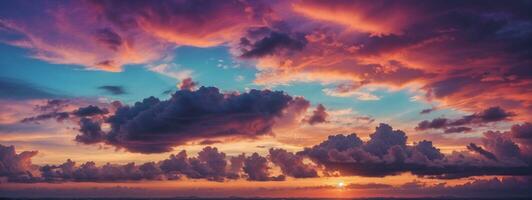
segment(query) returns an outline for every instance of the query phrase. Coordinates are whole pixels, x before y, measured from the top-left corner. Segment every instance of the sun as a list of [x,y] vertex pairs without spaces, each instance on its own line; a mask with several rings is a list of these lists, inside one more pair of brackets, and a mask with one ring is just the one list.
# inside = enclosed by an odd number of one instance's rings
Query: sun
[[345,183],[342,181],[341,181],[337,183],[337,187],[340,188],[344,188],[345,187]]

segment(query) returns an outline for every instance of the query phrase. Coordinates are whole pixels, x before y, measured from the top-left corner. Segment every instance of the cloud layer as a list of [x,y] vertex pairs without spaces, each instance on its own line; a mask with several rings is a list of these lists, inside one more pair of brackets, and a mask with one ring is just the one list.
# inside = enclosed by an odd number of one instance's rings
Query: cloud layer
[[477,3],[473,1],[452,2],[442,1],[427,2],[414,0],[403,3],[387,1],[349,1],[337,0],[324,2],[311,0],[288,2],[256,1],[199,1],[181,0],[177,1],[122,2],[118,1],[87,1],[58,5],[52,2],[42,2],[35,4],[25,1],[10,2],[5,9],[21,8],[32,15],[17,15],[10,12],[2,12],[0,25],[4,42],[16,46],[29,49],[33,57],[54,63],[80,65],[88,68],[112,71],[120,71],[125,64],[151,64],[169,55],[172,47],[185,45],[199,47],[228,46],[235,57],[256,61],[260,72],[255,83],[270,85],[298,81],[318,81],[331,84],[333,88],[343,85],[350,85],[355,87],[342,87],[344,93],[357,95],[362,99],[379,99],[359,90],[366,86],[385,86],[389,88],[415,87],[425,92],[426,99],[441,101],[446,105],[472,112],[477,112],[496,103],[504,109],[517,114],[516,120],[530,120],[532,105],[530,100],[531,74],[527,67],[532,63],[530,52],[532,19],[528,12],[532,7],[527,1]]
[[[78,165],[73,160],[68,160],[62,164],[38,166],[32,164],[30,159],[38,153],[34,151],[26,151],[16,154],[14,147],[0,146],[0,176],[11,182],[52,182],[75,181],[106,182],[144,180],[168,180],[185,178],[192,179],[204,179],[214,181],[224,181],[232,179],[246,179],[250,181],[284,181],[286,177],[301,178],[308,178],[324,176],[352,176],[381,177],[409,173],[425,178],[448,179],[488,175],[511,176],[530,176],[532,171],[532,142],[528,136],[532,134],[528,128],[531,124],[516,124],[509,132],[486,132],[482,142],[482,146],[472,143],[467,146],[468,151],[456,151],[445,155],[430,141],[423,140],[409,145],[404,131],[396,130],[386,124],[380,124],[367,142],[362,140],[356,134],[346,135],[332,135],[321,143],[298,152],[292,152],[278,148],[271,148],[266,156],[255,153],[248,156],[244,154],[229,156],[214,147],[206,146],[194,157],[190,157],[185,150],[158,162],[149,162],[138,165],[131,163],[123,165],[109,163],[99,167],[91,161]],[[86,132],[97,132],[102,130],[93,130],[86,128]],[[278,173],[273,170],[274,165],[280,169]],[[311,162],[306,162],[307,157]]]

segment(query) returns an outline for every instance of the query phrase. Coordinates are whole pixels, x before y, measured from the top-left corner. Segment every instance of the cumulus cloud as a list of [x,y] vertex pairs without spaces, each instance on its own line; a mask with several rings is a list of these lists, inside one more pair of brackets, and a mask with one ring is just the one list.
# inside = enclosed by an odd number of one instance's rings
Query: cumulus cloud
[[268,165],[268,161],[265,157],[261,156],[257,153],[253,153],[251,156],[247,157],[244,161],[243,171],[247,174],[248,178],[248,180],[253,181],[281,181],[285,180],[285,176],[283,175],[275,176],[271,176],[269,170],[271,169]]
[[318,175],[316,170],[311,165],[303,163],[303,157],[294,154],[283,149],[273,149],[273,148],[269,150],[269,157],[270,161],[280,167],[283,173],[283,174],[297,178],[304,178],[317,177]]
[[522,124],[517,124],[513,126],[512,125],[511,132],[513,137],[517,139],[530,140],[532,140],[532,123],[526,123]]
[[[222,93],[215,87],[202,87],[195,91],[185,90],[178,91],[168,100],[160,100],[154,97],[147,98],[130,106],[123,106],[118,108],[115,113],[106,118],[105,123],[110,124],[111,130],[104,134],[104,143],[134,152],[147,153],[157,153],[170,151],[175,146],[194,140],[209,138],[232,137],[243,138],[253,138],[272,133],[272,129],[278,120],[285,121],[287,116],[295,117],[305,112],[305,109],[290,109],[294,106],[300,108],[300,104],[308,105],[308,101],[300,98],[294,98],[282,92],[252,90],[243,94],[233,93]],[[93,138],[92,135],[84,135],[90,132],[83,133],[77,138]],[[294,112],[286,112],[289,110]]]
[[[36,155],[37,151],[26,151],[16,155],[14,147],[0,146],[0,174],[13,182],[41,182],[84,181],[99,182],[141,180],[170,180],[185,177],[191,179],[204,179],[212,181],[225,181],[231,179],[246,179],[252,181],[283,181],[286,177],[303,178],[318,177],[320,172],[327,177],[333,175],[379,177],[409,173],[422,177],[446,179],[491,175],[508,176],[531,176],[530,143],[515,142],[514,132],[486,132],[482,141],[482,146],[472,143],[467,146],[468,151],[455,151],[449,154],[444,154],[430,141],[425,140],[408,144],[406,135],[403,131],[397,130],[386,124],[380,124],[367,142],[362,140],[356,134],[344,135],[331,135],[321,143],[298,152],[290,152],[284,149],[272,148],[265,157],[255,152],[249,156],[242,154],[234,156],[228,156],[214,147],[206,146],[195,156],[189,156],[185,150],[158,162],[149,162],[138,165],[133,163],[125,164],[106,164],[98,167],[94,162],[89,161],[78,166],[72,159],[60,165],[44,165],[39,168],[31,163],[31,158]],[[82,131],[88,133],[83,137],[79,136],[76,140],[83,140],[87,143],[99,142],[102,137],[101,130],[93,127],[100,127],[85,117],[79,121],[88,125]],[[279,167],[281,174],[275,175],[271,169],[275,166]],[[418,184],[411,184],[407,187],[424,187]],[[515,125],[521,127],[526,125]],[[307,158],[312,162],[307,162]]]
[[33,175],[36,170],[36,166],[32,165],[31,158],[39,153],[36,151],[24,151],[17,154],[14,146],[5,146],[0,144],[0,177],[7,177],[7,181],[18,182],[31,182],[33,179]]
[[[24,152],[18,155],[8,152],[8,154],[2,154],[2,171],[1,175],[11,177],[8,181],[17,182],[64,182],[68,181],[85,182],[106,182],[129,181],[152,180],[172,180],[184,177],[191,179],[205,179],[211,181],[225,181],[229,179],[247,178],[256,181],[277,181],[284,180],[284,176],[269,176],[268,166],[269,160],[257,154],[247,157],[243,154],[236,156],[228,156],[214,147],[206,146],[194,157],[190,157],[185,150],[178,153],[170,155],[169,158],[156,162],[148,162],[138,165],[134,163],[120,164],[113,164],[109,163],[99,166],[91,161],[79,164],[69,159],[63,163],[58,165],[46,165],[39,167],[31,165],[31,159],[37,152]],[[14,147],[5,147],[7,150],[14,151]],[[35,169],[30,172],[29,166]],[[27,179],[23,179],[25,175]]]
[[[465,152],[455,152],[445,155],[429,141],[422,141],[408,146],[406,134],[399,130],[394,130],[388,125],[380,123],[368,141],[364,142],[354,134],[348,136],[340,135],[331,136],[325,141],[318,145],[303,150],[297,154],[306,156],[324,168],[327,173],[339,172],[344,175],[375,176],[379,177],[407,172],[420,176],[439,178],[457,178],[484,175],[528,175],[530,170],[530,163],[521,158],[517,159],[511,154],[506,152],[516,150],[514,146],[506,144],[501,144],[499,140],[494,146],[492,140],[487,136],[485,144],[490,149],[486,150],[475,144],[468,145],[469,149],[481,154],[484,159],[479,159],[472,154]],[[495,147],[501,148],[501,158],[497,159],[494,154],[487,152]]]
[[92,120],[88,118],[81,118],[79,122],[79,132],[82,134],[75,136],[75,141],[85,144],[93,144],[98,143],[104,141],[105,137],[105,133],[101,128],[101,123],[97,121]]
[[311,125],[327,122],[328,113],[326,112],[326,108],[321,104],[319,104],[313,112],[311,116],[307,119],[305,120]]
[[178,87],[179,87],[180,90],[194,90],[198,84],[199,83],[194,82],[191,78],[187,78],[183,79],[181,83],[180,83]]

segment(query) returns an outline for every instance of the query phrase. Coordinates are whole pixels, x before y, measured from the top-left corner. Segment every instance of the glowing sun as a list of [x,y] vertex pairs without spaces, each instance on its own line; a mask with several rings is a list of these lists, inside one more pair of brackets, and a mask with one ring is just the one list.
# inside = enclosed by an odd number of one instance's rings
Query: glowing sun
[[337,183],[337,187],[340,188],[344,188],[345,187],[345,183],[342,181],[341,181]]

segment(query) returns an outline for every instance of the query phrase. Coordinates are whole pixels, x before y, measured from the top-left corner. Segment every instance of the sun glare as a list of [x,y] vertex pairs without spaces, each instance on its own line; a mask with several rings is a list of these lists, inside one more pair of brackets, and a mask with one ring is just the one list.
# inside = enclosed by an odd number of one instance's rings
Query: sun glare
[[345,187],[345,183],[342,181],[341,181],[337,183],[337,187],[340,188],[344,188]]

